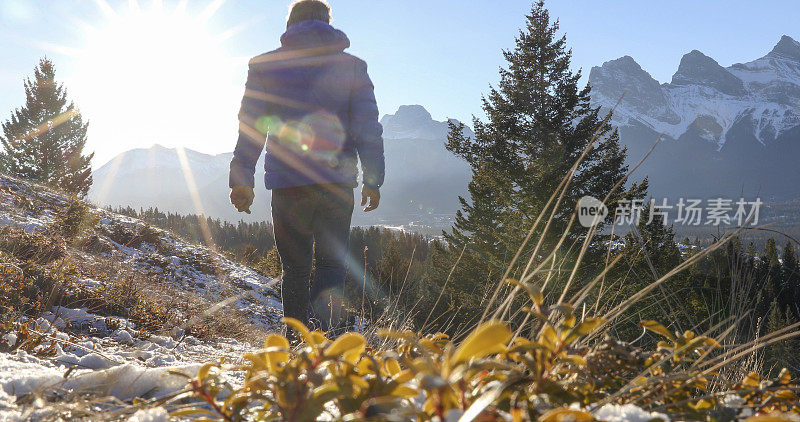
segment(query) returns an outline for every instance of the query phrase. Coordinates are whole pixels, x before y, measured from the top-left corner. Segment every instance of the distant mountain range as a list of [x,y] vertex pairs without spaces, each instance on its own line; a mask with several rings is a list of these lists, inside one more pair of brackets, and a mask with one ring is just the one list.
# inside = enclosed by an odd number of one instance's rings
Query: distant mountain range
[[665,136],[654,152],[638,172],[638,176],[650,175],[651,194],[670,197],[685,196],[710,197],[747,195],[784,200],[800,197],[800,43],[788,36],[783,36],[770,52],[763,57],[746,63],[738,63],[726,68],[696,49],[684,55],[670,83],[659,84],[628,55],[591,69],[589,77],[593,102],[608,110],[622,98],[613,115],[612,123],[619,127],[622,142],[629,149],[629,161],[637,163],[662,132]]
[[[611,122],[619,128],[622,143],[628,148],[629,163],[637,163],[661,134],[665,134],[654,152],[633,177],[637,180],[649,175],[652,196],[675,198],[745,197],[781,201],[800,197],[800,43],[785,35],[767,55],[754,61],[723,67],[713,59],[696,50],[685,54],[671,82],[660,84],[627,55],[592,69],[589,76],[594,104],[609,111],[622,97]],[[354,223],[415,226],[447,227],[459,206],[458,195],[465,195],[470,173],[467,165],[445,149],[448,122],[434,120],[422,105],[400,106],[396,113],[382,117],[387,161],[387,175],[381,207],[372,214],[354,213]],[[122,154],[94,172],[95,185],[89,197],[101,205],[144,207],[157,206],[161,209],[184,213],[197,212],[231,221],[260,220],[267,216],[269,195],[258,182],[253,215],[238,214],[228,203],[227,175],[231,154],[207,155],[187,149],[183,152],[155,146]],[[263,180],[263,165],[258,163],[256,180]]]
[[[137,208],[156,206],[161,210],[185,213],[200,213],[230,221],[258,221],[268,217],[270,196],[263,185],[263,157],[256,167],[256,200],[251,215],[237,213],[228,201],[228,171],[232,153],[209,155],[187,149],[181,151],[156,145],[148,149],[136,149],[121,154],[94,172],[94,185],[88,197],[99,205],[130,206]],[[470,173],[467,164],[445,149],[445,140],[448,130],[447,122],[435,121],[422,105],[400,106],[396,114],[383,116],[387,174],[386,181],[382,189],[382,202],[379,209],[368,214],[355,211],[354,224],[382,224],[392,226],[405,226],[414,225],[416,229],[434,231],[431,226],[443,227],[459,207],[458,196],[465,195]],[[472,136],[471,130],[467,127],[466,134]]]

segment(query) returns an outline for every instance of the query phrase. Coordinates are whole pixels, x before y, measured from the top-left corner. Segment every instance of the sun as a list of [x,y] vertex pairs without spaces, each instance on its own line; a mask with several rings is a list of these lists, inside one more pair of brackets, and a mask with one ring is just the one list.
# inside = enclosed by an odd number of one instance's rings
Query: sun
[[247,66],[226,51],[224,44],[232,31],[215,33],[210,30],[209,21],[225,1],[213,0],[203,11],[193,15],[186,11],[187,2],[183,1],[168,9],[161,2],[152,2],[145,7],[134,1],[129,1],[123,10],[115,10],[102,0],[96,0],[104,18],[101,24],[83,27],[85,43],[75,54],[76,70],[70,87],[82,112],[90,121],[90,138],[94,147],[101,151],[109,147],[119,151],[119,146],[161,144],[167,146],[187,146],[202,150],[215,136],[229,138],[235,129],[236,108],[241,95],[240,78]]

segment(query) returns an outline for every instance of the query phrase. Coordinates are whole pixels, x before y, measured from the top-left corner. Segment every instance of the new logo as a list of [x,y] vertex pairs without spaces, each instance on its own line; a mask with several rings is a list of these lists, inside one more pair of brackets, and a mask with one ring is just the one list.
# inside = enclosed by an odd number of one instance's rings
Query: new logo
[[588,228],[593,227],[605,220],[605,219],[608,214],[608,209],[600,200],[591,196],[583,196],[578,202],[577,210],[579,223],[584,227]]

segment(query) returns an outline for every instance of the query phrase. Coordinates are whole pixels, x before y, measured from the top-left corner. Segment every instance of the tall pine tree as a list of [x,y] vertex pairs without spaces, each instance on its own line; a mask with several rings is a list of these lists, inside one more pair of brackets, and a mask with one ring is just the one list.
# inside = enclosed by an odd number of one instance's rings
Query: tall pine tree
[[15,110],[11,118],[2,124],[3,133],[0,137],[0,143],[5,151],[0,157],[0,170],[9,175],[29,180],[84,197],[92,184],[91,167],[90,162],[94,154],[82,155],[87,138],[88,123],[84,123],[78,110],[67,98],[67,92],[63,85],[56,82],[54,65],[49,59],[43,58],[35,69],[33,79],[28,78],[24,83],[26,101],[24,106]]
[[[502,272],[521,244],[527,232],[551,196],[598,131],[598,140],[580,165],[545,238],[551,246],[564,231],[579,199],[587,194],[602,200],[626,173],[626,150],[620,147],[618,133],[601,117],[599,108],[590,106],[590,87],[579,88],[580,72],[570,71],[571,51],[567,50],[565,36],[558,37],[558,21],[552,23],[543,1],[533,4],[526,26],[517,37],[515,50],[503,52],[509,66],[500,71],[501,79],[498,88],[492,88],[488,96],[483,98],[483,108],[488,118],[486,122],[474,118],[475,138],[465,137],[460,126],[452,125],[447,144],[448,149],[466,160],[471,167],[473,175],[468,187],[469,200],[461,198],[462,210],[457,213],[454,230],[445,236],[455,251],[460,251],[464,245],[493,273]],[[568,238],[577,239],[586,230],[576,224],[568,232]],[[632,188],[634,197],[642,197],[646,186],[646,182]]]
[[794,245],[788,240],[782,255],[782,283],[785,298],[784,300],[794,315],[800,318],[800,264],[795,254]]

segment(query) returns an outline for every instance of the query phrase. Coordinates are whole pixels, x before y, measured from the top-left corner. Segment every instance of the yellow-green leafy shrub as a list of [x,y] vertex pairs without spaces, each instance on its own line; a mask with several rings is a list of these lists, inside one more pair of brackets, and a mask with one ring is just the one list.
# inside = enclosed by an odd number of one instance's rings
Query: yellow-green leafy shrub
[[[609,339],[593,342],[589,338],[607,323],[601,318],[580,317],[567,305],[544,307],[538,289],[528,288],[533,304],[527,311],[536,321],[526,333],[515,332],[503,321],[490,320],[479,325],[459,343],[442,334],[424,335],[409,331],[382,331],[377,335],[384,339],[381,347],[370,348],[362,334],[350,332],[332,341],[319,331],[311,331],[293,318],[283,320],[300,335],[302,346],[292,349],[286,337],[271,333],[260,351],[244,355],[245,365],[206,364],[190,382],[187,394],[203,401],[203,406],[178,409],[173,416],[193,415],[230,421],[253,420],[303,421],[320,419],[324,414],[337,420],[385,420],[389,419],[446,420],[455,412],[466,420],[595,420],[591,412],[604,404],[634,403],[646,409],[653,409],[688,419],[704,419],[712,412],[726,407],[722,400],[727,393],[738,396],[753,412],[798,412],[797,388],[787,370],[778,380],[762,381],[753,373],[722,393],[710,390],[707,378],[715,374],[701,365],[720,351],[716,340],[688,331],[677,335],[654,321],[641,322],[644,328],[665,338],[652,350],[644,350]],[[221,376],[226,370],[245,370],[246,376],[243,387],[231,391]]]

